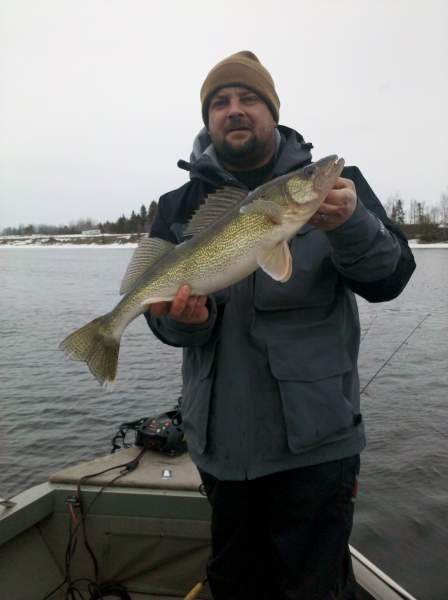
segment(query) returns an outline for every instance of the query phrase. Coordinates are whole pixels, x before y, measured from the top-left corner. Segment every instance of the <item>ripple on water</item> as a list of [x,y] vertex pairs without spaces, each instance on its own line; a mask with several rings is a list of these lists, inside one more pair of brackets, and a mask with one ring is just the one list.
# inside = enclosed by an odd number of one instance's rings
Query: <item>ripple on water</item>
[[[32,250],[2,253],[2,294],[0,298],[0,330],[3,334],[0,349],[0,411],[0,495],[9,495],[45,480],[51,471],[110,452],[110,441],[120,423],[172,408],[180,393],[181,350],[162,345],[148,330],[144,319],[138,319],[128,328],[122,343],[117,384],[111,389],[102,389],[82,364],[69,360],[56,348],[67,334],[92,318],[109,310],[118,300],[117,290],[133,250]],[[362,458],[361,483],[352,543],[417,597],[426,600],[446,600],[448,588],[445,575],[448,540],[448,430],[446,414],[448,332],[448,250],[416,250],[417,271],[404,293],[392,302],[379,305],[359,300],[362,339],[359,363],[362,386],[383,367],[362,396],[362,408],[369,444]],[[430,312],[431,316],[412,334],[414,328]],[[408,341],[396,351],[410,333]]]

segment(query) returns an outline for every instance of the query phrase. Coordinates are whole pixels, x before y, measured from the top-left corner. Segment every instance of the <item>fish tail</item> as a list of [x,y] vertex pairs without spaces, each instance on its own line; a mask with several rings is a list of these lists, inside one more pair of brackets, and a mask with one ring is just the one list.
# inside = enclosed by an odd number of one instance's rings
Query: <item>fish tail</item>
[[110,318],[108,313],[93,320],[71,334],[60,343],[59,348],[65,352],[72,359],[85,362],[93,375],[101,385],[114,381],[116,376],[117,367],[120,343],[120,338],[117,340],[110,325]]

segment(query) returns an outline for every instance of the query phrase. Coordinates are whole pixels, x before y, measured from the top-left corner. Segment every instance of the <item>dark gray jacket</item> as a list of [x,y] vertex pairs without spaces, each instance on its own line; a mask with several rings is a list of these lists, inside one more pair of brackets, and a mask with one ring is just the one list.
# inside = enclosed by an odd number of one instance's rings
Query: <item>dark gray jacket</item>
[[[357,167],[346,167],[342,175],[354,181],[358,196],[357,208],[348,221],[333,231],[325,233],[306,224],[292,240],[293,275],[286,284],[275,282],[259,268],[253,275],[209,298],[210,318],[204,325],[185,325],[168,318],[146,317],[154,333],[165,343],[184,347],[182,411],[189,450],[196,465],[222,479],[251,479],[281,470],[333,460],[357,454],[365,445],[364,428],[360,411],[357,360],[359,344],[359,320],[354,292],[373,302],[390,300],[399,294],[412,274],[415,264],[404,235],[387,217],[383,208]],[[151,235],[181,242],[183,226],[207,194],[223,184],[242,185],[219,165],[211,147],[201,154],[196,142],[192,165],[182,164],[190,169],[191,180],[180,188],[161,197]],[[277,160],[269,179],[311,162],[310,147],[296,131],[279,126]]]

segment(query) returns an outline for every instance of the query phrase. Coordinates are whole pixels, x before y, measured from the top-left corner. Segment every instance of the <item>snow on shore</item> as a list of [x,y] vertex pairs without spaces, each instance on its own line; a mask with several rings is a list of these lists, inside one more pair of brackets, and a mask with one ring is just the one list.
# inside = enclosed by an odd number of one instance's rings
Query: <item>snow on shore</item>
[[410,248],[414,249],[417,248],[421,249],[434,248],[448,248],[448,242],[428,243],[421,243],[417,240],[409,240],[409,244]]
[[67,243],[63,244],[49,244],[45,245],[33,244],[0,244],[0,249],[9,249],[13,248],[18,249],[89,249],[133,249],[137,248],[137,244],[133,243],[117,244],[113,243],[109,244],[72,244]]
[[119,248],[136,248],[138,238],[137,234],[124,234],[120,235],[116,234],[93,235],[74,234],[70,235],[61,235],[47,236],[43,235],[21,236],[0,236],[0,248],[66,248],[70,249],[77,248],[110,248],[114,249]]
[[[86,249],[90,248],[113,249],[121,248],[134,249],[137,247],[137,234],[107,234],[95,236],[87,236],[80,234],[74,234],[72,235],[65,235],[45,236],[41,235],[27,236],[0,236],[0,248],[49,248]],[[418,239],[409,240],[409,246],[414,249],[448,248],[448,242],[430,243],[419,243]]]

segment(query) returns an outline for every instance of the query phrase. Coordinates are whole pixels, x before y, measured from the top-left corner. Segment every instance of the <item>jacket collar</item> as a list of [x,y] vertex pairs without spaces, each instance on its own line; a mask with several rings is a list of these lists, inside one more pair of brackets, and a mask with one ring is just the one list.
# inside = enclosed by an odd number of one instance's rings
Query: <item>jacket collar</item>
[[[215,185],[227,184],[241,186],[243,185],[220,164],[207,131],[204,127],[195,138],[189,164],[185,161],[178,161],[178,167],[190,171],[190,179],[198,178]],[[304,142],[302,135],[289,127],[279,125],[276,130],[277,156],[271,178],[279,176],[310,163],[312,159],[311,150],[313,144]]]

